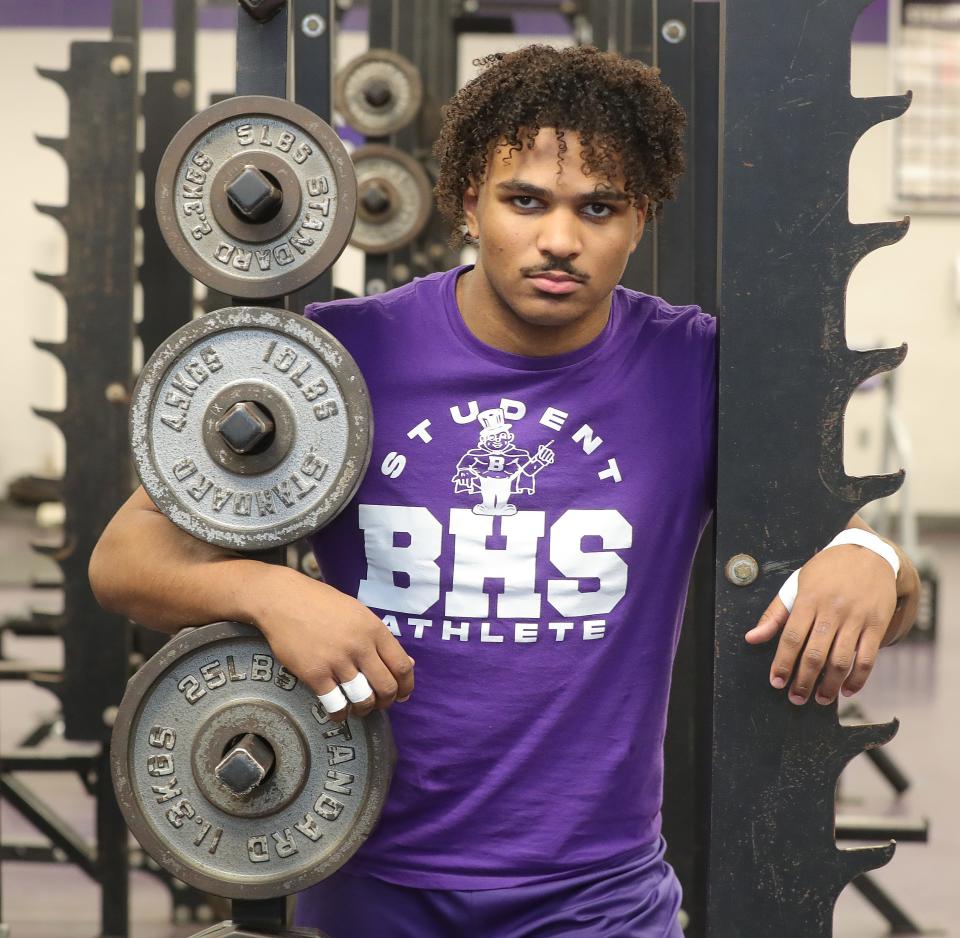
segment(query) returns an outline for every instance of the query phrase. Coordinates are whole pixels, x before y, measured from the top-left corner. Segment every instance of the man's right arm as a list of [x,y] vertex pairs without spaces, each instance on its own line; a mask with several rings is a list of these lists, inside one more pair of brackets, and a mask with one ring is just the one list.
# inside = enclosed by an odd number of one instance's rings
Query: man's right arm
[[90,583],[98,601],[107,610],[123,614],[146,627],[172,633],[183,627],[229,619],[254,625],[262,631],[278,660],[320,695],[363,672],[373,687],[376,697],[352,709],[361,715],[376,706],[382,709],[413,690],[412,660],[373,612],[350,596],[287,567],[269,564],[199,541],[170,522],[139,487],[105,528],[90,560]]

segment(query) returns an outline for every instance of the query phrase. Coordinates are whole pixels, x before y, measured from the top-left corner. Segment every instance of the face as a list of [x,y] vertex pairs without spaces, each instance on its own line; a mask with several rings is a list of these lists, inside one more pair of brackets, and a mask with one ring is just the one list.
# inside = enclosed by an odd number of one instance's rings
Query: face
[[508,431],[500,431],[496,433],[486,435],[481,442],[482,447],[490,451],[498,451],[507,448],[514,439],[513,434]]
[[499,146],[489,158],[486,179],[469,187],[464,196],[464,211],[469,233],[479,240],[476,273],[483,277],[496,300],[497,315],[515,318],[530,326],[576,327],[595,319],[605,323],[609,310],[610,296],[642,234],[647,200],[632,206],[624,192],[622,176],[609,179],[583,173],[580,137],[571,131],[563,134],[567,147],[561,162],[556,129],[543,127],[535,139],[535,147],[517,152]]

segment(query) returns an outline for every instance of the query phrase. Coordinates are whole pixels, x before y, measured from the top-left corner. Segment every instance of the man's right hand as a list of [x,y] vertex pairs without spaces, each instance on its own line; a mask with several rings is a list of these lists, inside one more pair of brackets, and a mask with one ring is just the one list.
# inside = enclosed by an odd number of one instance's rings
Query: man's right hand
[[[230,619],[259,627],[280,662],[319,696],[363,672],[374,691],[368,699],[352,706],[358,715],[408,697],[413,689],[413,661],[378,617],[355,599],[290,568],[269,564],[199,541],[175,525],[157,509],[141,487],[121,507],[104,531],[90,559],[90,583],[99,602],[108,611],[120,613],[145,626],[172,634],[181,628]],[[330,715],[343,720],[346,709]]]
[[[374,691],[365,701],[351,705],[353,714],[364,715],[374,709],[385,709],[398,700],[402,702],[410,696],[414,687],[414,662],[380,619],[368,608],[352,597],[289,568],[277,567],[272,577],[274,584],[257,613],[256,622],[280,662],[319,696],[363,673]],[[333,719],[342,720],[348,715],[345,709],[329,714]]]

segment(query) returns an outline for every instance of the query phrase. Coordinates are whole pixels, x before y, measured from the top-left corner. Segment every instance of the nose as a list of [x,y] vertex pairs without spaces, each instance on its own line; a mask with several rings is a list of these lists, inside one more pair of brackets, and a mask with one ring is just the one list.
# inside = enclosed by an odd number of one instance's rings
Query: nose
[[566,259],[575,257],[580,254],[582,247],[580,233],[580,222],[575,212],[564,207],[556,207],[543,214],[538,239],[538,248],[543,255]]

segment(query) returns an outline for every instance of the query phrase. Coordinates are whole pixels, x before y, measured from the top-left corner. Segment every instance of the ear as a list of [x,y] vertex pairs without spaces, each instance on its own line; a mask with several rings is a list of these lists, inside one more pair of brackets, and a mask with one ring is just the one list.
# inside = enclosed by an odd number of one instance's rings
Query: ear
[[637,214],[636,218],[637,226],[635,238],[631,250],[631,254],[640,243],[646,224],[646,214],[649,207],[650,201],[649,197],[644,194],[638,202],[635,208]]
[[479,225],[477,217],[477,208],[479,196],[478,186],[472,179],[464,192],[462,201],[465,223],[467,227],[467,232],[471,238],[476,239],[479,237]]

